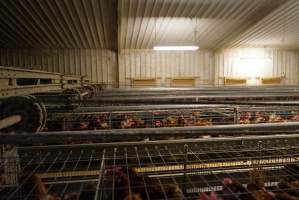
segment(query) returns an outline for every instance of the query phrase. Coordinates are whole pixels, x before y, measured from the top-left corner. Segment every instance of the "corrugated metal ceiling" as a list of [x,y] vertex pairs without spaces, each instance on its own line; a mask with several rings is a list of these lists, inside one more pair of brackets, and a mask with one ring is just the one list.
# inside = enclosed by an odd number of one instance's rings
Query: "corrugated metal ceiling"
[[244,47],[242,46],[251,47],[258,47],[260,46],[275,47],[291,49],[299,49],[299,0],[290,0],[279,8],[253,26],[230,43],[227,47]]
[[92,48],[113,49],[117,49],[117,0],[0,0],[0,45],[3,47],[21,47],[44,48]]
[[51,48],[55,49],[62,48],[94,48],[115,50],[120,49],[150,49],[155,45],[164,45],[197,44],[204,49],[213,49],[225,47],[254,46],[266,45],[271,46],[280,46],[294,48],[299,48],[299,38],[297,33],[299,29],[299,0],[293,0],[0,0],[0,47]]
[[222,46],[270,13],[285,2],[287,0],[121,0],[121,23],[120,44],[121,48],[138,49],[150,49],[155,45],[199,44],[201,48],[217,48]]

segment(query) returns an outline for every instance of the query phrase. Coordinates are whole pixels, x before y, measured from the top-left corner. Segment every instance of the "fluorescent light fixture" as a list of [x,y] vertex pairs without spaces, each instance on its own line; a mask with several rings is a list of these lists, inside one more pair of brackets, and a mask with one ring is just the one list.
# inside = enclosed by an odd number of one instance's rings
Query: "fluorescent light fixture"
[[256,57],[243,57],[245,58],[240,58],[241,61],[259,61],[270,62],[273,60],[270,58]]
[[157,51],[195,51],[199,49],[199,47],[197,46],[154,46],[154,50]]

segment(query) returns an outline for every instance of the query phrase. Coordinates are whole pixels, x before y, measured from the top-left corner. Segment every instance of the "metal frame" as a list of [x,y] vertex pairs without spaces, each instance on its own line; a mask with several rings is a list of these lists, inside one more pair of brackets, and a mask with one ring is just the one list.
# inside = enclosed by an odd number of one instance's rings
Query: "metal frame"
[[[223,138],[188,140],[161,141],[125,143],[95,144],[53,146],[28,147],[18,148],[20,159],[20,169],[25,178],[20,181],[18,187],[7,190],[0,190],[6,199],[24,199],[34,193],[34,189],[21,193],[23,188],[32,175],[38,175],[47,186],[48,196],[57,193],[61,196],[75,192],[76,195],[83,195],[86,191],[86,182],[95,186],[91,191],[92,199],[111,199],[111,194],[116,200],[124,189],[131,193],[145,195],[150,199],[157,199],[157,195],[162,195],[161,199],[172,199],[171,194],[167,192],[168,187],[176,187],[184,195],[185,199],[197,199],[204,192],[215,191],[221,197],[228,195],[238,198],[239,193],[230,188],[229,183],[223,184],[224,178],[235,181],[241,184],[248,184],[254,181],[265,183],[265,189],[277,193],[289,191],[278,187],[278,183],[287,180],[296,180],[299,176],[299,172],[291,166],[299,164],[299,134],[295,135]],[[122,177],[128,180],[126,186],[120,184]],[[244,194],[253,193],[244,186]],[[226,188],[227,193],[220,193]]]
[[[69,75],[63,75],[59,73],[35,70],[32,70],[17,68],[0,66],[0,97],[23,95],[29,94],[45,92],[62,89],[80,87],[86,85],[90,80],[83,76]],[[26,79],[34,82],[33,84],[19,85],[18,82]],[[45,84],[42,80],[46,80]]]
[[[46,91],[59,89],[61,86],[60,82],[61,78],[61,75],[57,73],[53,73],[49,72],[34,70],[28,70],[16,68],[8,67],[1,67],[0,65],[0,96],[11,96],[28,94],[38,92],[44,92]],[[17,81],[22,79],[32,79],[36,81],[37,82],[33,85],[26,85],[22,86],[18,85]],[[47,84],[42,84],[40,80],[45,79],[50,80],[51,83]]]
[[[294,134],[283,134],[279,131],[272,131],[272,135],[248,135],[232,137],[201,138],[183,139],[153,140],[155,141],[130,141],[116,142],[90,143],[68,144],[52,145],[30,146],[22,146],[18,147],[18,150],[23,152],[38,151],[44,152],[45,151],[61,151],[70,149],[83,150],[81,149],[92,150],[101,150],[105,149],[113,152],[115,147],[127,148],[142,147],[154,148],[157,146],[166,146],[175,148],[179,147],[181,148],[187,144],[192,146],[194,145],[201,148],[209,148],[220,149],[224,150],[228,147],[236,146],[251,147],[257,147],[258,144],[265,146],[272,147],[279,147],[295,145],[299,145],[299,133],[295,131]],[[41,144],[44,140],[40,140]],[[15,142],[15,144],[23,144]]]
[[280,134],[291,134],[298,133],[299,126],[299,122],[289,122],[285,123],[271,123],[257,124],[235,125],[224,125],[208,127],[185,127],[163,128],[126,129],[110,130],[77,131],[46,132],[42,132],[37,134],[23,133],[25,134],[14,134],[0,133],[0,143],[3,144],[36,144],[34,143],[58,144],[70,142],[80,143],[84,142],[102,142],[125,141],[132,141],[149,139],[151,140],[175,138],[196,138],[208,135],[213,136],[229,136],[252,135],[273,134],[276,132]]
[[57,110],[55,113],[67,114],[70,113],[70,114],[94,112],[113,112],[122,111],[126,112],[137,111],[146,111],[167,110],[188,109],[194,109],[215,108],[232,108],[232,106],[223,104],[224,105],[214,104],[205,105],[195,104],[169,104],[167,105],[138,105],[132,106],[134,105],[128,106],[108,106],[88,107],[81,107],[74,110],[68,110],[62,111]]
[[141,91],[132,93],[130,92],[122,92],[119,89],[119,93],[102,92],[100,95],[86,101],[85,102],[86,106],[113,105],[120,105],[153,104],[176,104],[180,103],[187,104],[256,104],[262,102],[285,101],[299,101],[299,94],[297,93],[297,89],[286,91],[264,90],[248,92],[245,88],[243,92],[237,91],[233,92],[228,90],[224,92],[206,92],[208,93],[197,91],[196,92],[190,91],[185,91],[175,90],[168,92],[157,92],[149,93]]

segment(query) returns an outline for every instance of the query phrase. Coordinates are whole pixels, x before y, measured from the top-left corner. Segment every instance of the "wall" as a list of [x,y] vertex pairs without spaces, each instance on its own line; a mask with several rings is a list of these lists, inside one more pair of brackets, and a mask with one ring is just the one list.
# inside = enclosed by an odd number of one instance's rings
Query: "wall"
[[[108,50],[92,49],[72,49],[74,50],[58,49],[30,50],[26,49],[17,50],[11,49],[0,49],[0,65],[5,66],[13,66],[25,68],[31,68],[69,74],[86,75],[94,82],[99,82],[115,84],[119,78],[120,85],[130,85],[130,78],[144,78],[142,77],[153,78],[161,77],[160,86],[169,86],[166,78],[178,76],[200,76],[198,85],[213,84],[223,84],[221,77],[227,76],[236,77],[250,77],[249,83],[253,85],[260,84],[256,77],[268,77],[285,76],[284,84],[293,85],[299,82],[298,78],[299,58],[298,52],[294,51],[272,49],[240,48],[238,49],[227,49],[213,53],[213,51],[203,50],[196,52],[161,52],[149,50],[122,50],[119,55],[119,72],[117,66],[116,53]],[[253,63],[242,64],[239,60],[243,57],[269,57],[273,61],[264,63]]]
[[117,66],[116,53],[109,50],[91,49],[48,49],[40,50],[18,49],[0,49],[0,66],[10,66],[26,68],[43,70],[53,72],[57,72],[65,74],[79,75],[83,75],[88,77],[92,82],[115,84],[117,81]]
[[[221,78],[226,76],[231,77],[248,77],[248,84],[253,85],[259,85],[261,81],[255,78],[257,77],[285,77],[283,80],[283,84],[287,85],[291,85],[298,84],[298,79],[299,57],[298,52],[294,51],[272,49],[256,48],[240,48],[236,49],[228,49],[220,51],[215,53],[215,84],[223,84],[223,79]],[[263,60],[258,58],[269,58],[269,60]]]
[[184,76],[200,76],[198,83],[198,85],[207,84],[213,84],[214,80],[214,55],[212,51],[183,52],[167,52],[163,51],[141,50],[123,50],[119,55],[119,77],[120,85],[130,85],[130,78],[161,78],[159,86],[168,86],[167,78],[171,77]]

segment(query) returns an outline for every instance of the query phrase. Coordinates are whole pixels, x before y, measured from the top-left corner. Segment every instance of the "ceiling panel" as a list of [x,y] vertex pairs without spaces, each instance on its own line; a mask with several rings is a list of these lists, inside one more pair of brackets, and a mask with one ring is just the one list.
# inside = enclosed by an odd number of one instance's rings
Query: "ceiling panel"
[[0,0],[0,47],[51,48],[95,48],[116,50],[121,49],[151,49],[155,45],[198,45],[204,49],[214,49],[227,47],[258,46],[275,46],[289,48],[299,48],[299,38],[298,34],[299,28],[299,0],[294,0]]
[[60,48],[90,48],[113,49],[117,49],[117,0],[0,0],[0,46],[5,47]]
[[230,43],[230,41],[286,2],[288,0],[184,0],[120,0],[121,21],[119,29],[120,29],[120,48],[125,49],[150,49],[155,45],[180,45],[197,44],[202,48],[219,48]]
[[260,46],[269,47],[275,47],[291,49],[298,49],[299,47],[299,0],[290,0],[279,8],[240,35],[227,45],[229,47],[262,47]]

